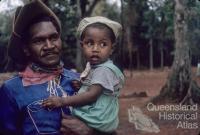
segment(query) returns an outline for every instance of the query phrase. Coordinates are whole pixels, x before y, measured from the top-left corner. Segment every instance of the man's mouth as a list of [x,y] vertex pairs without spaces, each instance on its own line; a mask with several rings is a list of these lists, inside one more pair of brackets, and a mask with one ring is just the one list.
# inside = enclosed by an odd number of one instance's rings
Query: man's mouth
[[59,54],[55,52],[46,52],[48,53],[44,53],[42,56],[42,57],[46,57],[57,56]]

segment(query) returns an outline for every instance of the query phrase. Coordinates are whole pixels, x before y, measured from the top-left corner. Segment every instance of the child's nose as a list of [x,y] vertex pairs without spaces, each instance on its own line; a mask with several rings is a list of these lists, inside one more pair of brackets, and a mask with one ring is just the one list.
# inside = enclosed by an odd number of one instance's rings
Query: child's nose
[[93,51],[99,51],[99,45],[96,43],[93,47]]

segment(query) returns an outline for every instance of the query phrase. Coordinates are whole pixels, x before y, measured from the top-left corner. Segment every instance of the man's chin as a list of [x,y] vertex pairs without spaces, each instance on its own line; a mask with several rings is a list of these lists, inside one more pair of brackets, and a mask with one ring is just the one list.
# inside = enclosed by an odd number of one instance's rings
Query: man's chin
[[56,68],[59,64],[60,66],[60,61],[48,61],[50,62],[46,62],[39,64],[44,68]]

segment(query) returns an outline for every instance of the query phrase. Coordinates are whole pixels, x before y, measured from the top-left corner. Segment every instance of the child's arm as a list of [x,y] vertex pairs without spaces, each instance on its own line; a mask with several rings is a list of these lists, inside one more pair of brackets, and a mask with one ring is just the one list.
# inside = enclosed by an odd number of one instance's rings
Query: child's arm
[[42,105],[44,106],[42,107],[52,107],[50,108],[65,106],[81,106],[89,104],[96,101],[97,99],[100,95],[103,89],[104,88],[100,85],[98,84],[94,84],[89,87],[88,91],[72,96],[64,97],[66,98],[54,96],[52,97],[47,98],[49,99],[44,100]]

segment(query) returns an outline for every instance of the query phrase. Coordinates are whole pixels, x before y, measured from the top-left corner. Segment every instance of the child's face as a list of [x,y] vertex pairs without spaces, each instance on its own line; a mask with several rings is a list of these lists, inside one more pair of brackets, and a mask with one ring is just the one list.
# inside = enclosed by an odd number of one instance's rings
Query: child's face
[[89,61],[91,65],[95,65],[100,64],[104,62],[109,58],[113,51],[113,46],[110,37],[105,29],[101,29],[93,27],[88,27],[84,33],[84,37],[81,43],[83,52],[87,60],[88,61]]

